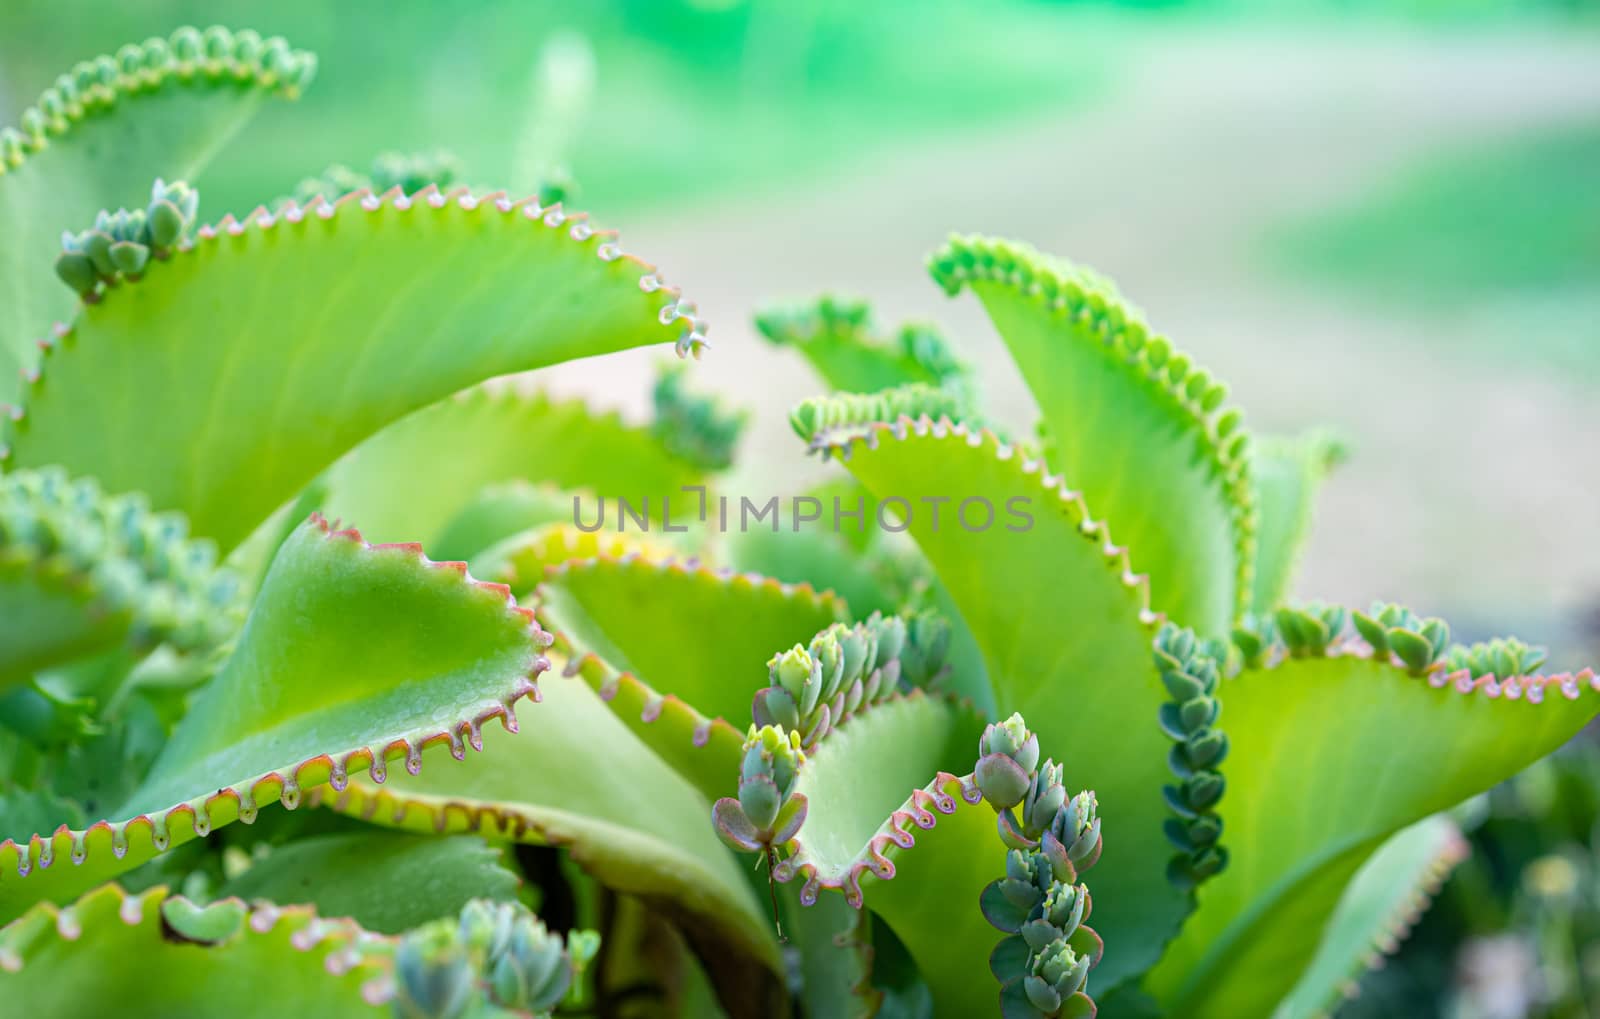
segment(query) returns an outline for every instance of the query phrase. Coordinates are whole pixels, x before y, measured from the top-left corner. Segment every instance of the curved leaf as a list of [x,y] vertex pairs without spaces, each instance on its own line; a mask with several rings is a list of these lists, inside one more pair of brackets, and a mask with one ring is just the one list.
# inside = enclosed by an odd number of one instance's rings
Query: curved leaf
[[582,677],[635,734],[711,797],[725,793],[729,775],[736,772],[743,725],[749,724],[753,694],[769,682],[767,663],[773,654],[809,640],[816,632],[847,617],[847,607],[831,593],[751,575],[710,569],[691,562],[629,558],[573,560],[550,569],[536,595],[540,622],[555,635],[557,649],[570,660],[568,672]]
[[688,372],[687,365],[664,363],[657,365],[657,378],[651,392],[654,415],[651,431],[673,455],[707,472],[722,471],[732,466],[736,448],[749,420],[749,412],[742,409],[728,409],[717,396],[691,392],[685,382]]
[[806,820],[773,874],[780,882],[801,878],[800,904],[815,904],[822,888],[840,891],[852,906],[870,908],[887,923],[906,946],[932,990],[942,1015],[979,1015],[992,1013],[998,993],[988,969],[988,956],[997,938],[978,908],[980,891],[1004,868],[1005,850],[996,833],[995,816],[970,780],[948,770],[969,771],[983,723],[967,707],[915,691],[863,711],[829,733],[807,757],[794,792],[807,798]]
[[855,614],[863,617],[877,610],[892,615],[908,601],[915,568],[915,551],[896,547],[888,535],[872,526],[878,503],[854,480],[844,477],[805,491],[795,499],[815,499],[820,516],[814,525],[797,530],[753,527],[728,535],[726,554],[728,563],[741,571],[758,573],[788,583],[805,583],[819,589],[833,590],[846,600]]
[[167,40],[154,39],[75,66],[25,112],[15,152],[0,138],[0,251],[0,404],[16,402],[24,374],[34,371],[40,354],[36,343],[54,321],[70,316],[77,298],[57,278],[54,267],[62,231],[87,225],[99,210],[130,206],[146,197],[152,178],[192,178],[253,115],[269,94],[295,98],[314,73],[314,56],[289,49],[280,37],[264,42],[253,33],[210,29],[216,41],[205,60],[175,60],[173,42],[189,28]]
[[[594,231],[583,216],[499,197],[425,190],[407,198],[395,189],[381,197],[356,191],[334,203],[252,213],[243,223],[227,219],[134,282],[113,286],[50,343],[40,379],[27,390],[23,416],[9,424],[12,461],[19,466],[58,462],[113,489],[143,490],[157,509],[184,509],[196,531],[230,549],[344,451],[393,420],[485,378],[676,337],[681,351],[703,344],[702,325],[644,263],[622,254],[613,237]],[[161,412],[154,415],[146,402],[159,393]]]
[[1153,333],[1108,280],[1019,244],[980,238],[954,238],[929,260],[934,279],[952,296],[968,286],[981,301],[1037,400],[1051,437],[1050,462],[1112,524],[1131,552],[1134,567],[1149,576],[1153,607],[1205,637],[1224,638],[1248,604],[1256,524],[1247,445],[1236,411],[1222,409],[1227,390],[1162,337]]
[[149,1017],[227,1015],[246,1019],[294,1015],[379,1017],[390,1013],[383,1003],[393,989],[388,942],[347,922],[321,919],[310,910],[267,906],[252,909],[234,899],[199,908],[158,888],[134,896],[107,884],[65,908],[43,902],[0,933],[0,992],[8,1011],[18,1015],[66,1016],[117,1013]]
[[770,925],[739,865],[717,841],[709,823],[710,804],[633,736],[583,683],[547,680],[538,709],[527,713],[521,734],[495,740],[489,753],[472,757],[461,767],[423,768],[418,775],[395,774],[383,788],[355,778],[343,792],[324,788],[313,799],[370,821],[414,831],[447,833],[467,831],[564,848],[594,878],[618,891],[638,895],[669,916],[685,920],[684,935],[709,939],[696,947],[703,959],[709,947],[744,966],[747,992],[761,999],[775,979],[779,961]]
[[731,536],[725,555],[736,569],[759,573],[789,583],[807,583],[820,590],[829,588],[844,598],[858,619],[878,611],[890,616],[906,608],[930,606],[949,622],[953,633],[948,657],[953,670],[941,680],[941,687],[969,698],[983,711],[993,710],[991,692],[981,654],[947,589],[906,536],[888,531],[878,524],[879,502],[856,480],[847,477],[818,486],[795,498],[815,499],[821,516],[814,526],[795,531],[751,528]]
[[[1108,954],[1095,973],[1105,989],[1150,966],[1191,907],[1191,899],[1165,878],[1171,850],[1162,831],[1169,812],[1160,790],[1168,780],[1169,741],[1157,721],[1167,696],[1151,656],[1160,617],[1148,609],[1146,579],[1131,572],[1127,555],[1078,494],[992,434],[949,423],[903,417],[836,435],[826,431],[811,436],[812,447],[839,454],[855,476],[882,498],[898,497],[911,508],[910,532],[938,572],[983,652],[999,715],[1022,712],[1044,746],[1065,763],[1074,785],[1095,790],[1106,829],[1117,833],[1117,845],[1095,869],[1096,928],[1116,952]],[[987,500],[995,512],[990,527],[974,532],[949,519],[969,499]],[[943,499],[944,514],[936,527],[927,500]],[[975,526],[985,518],[979,508],[968,513]]]
[[493,717],[515,728],[514,701],[537,693],[532,680],[549,665],[540,652],[549,639],[502,587],[471,582],[460,564],[430,562],[416,546],[367,546],[354,531],[332,532],[319,517],[290,535],[278,554],[231,656],[177,728],[137,793],[86,830],[35,834],[27,843],[0,842],[0,922],[40,899],[59,901],[235,819],[252,821],[258,809],[280,801],[293,808],[304,790],[328,781],[343,786],[349,773],[364,767],[381,780],[392,757],[419,768],[422,747],[446,742],[459,757],[465,741],[481,747],[481,726]]
[[1600,699],[1583,692],[1597,684],[1593,674],[1499,678],[1436,666],[1424,679],[1393,661],[1379,660],[1355,636],[1336,637],[1326,656],[1294,657],[1223,682],[1220,697],[1226,706],[1229,782],[1251,794],[1229,798],[1223,808],[1233,863],[1199,891],[1199,906],[1146,986],[1176,1012],[1265,1013],[1288,992],[1317,949],[1317,937],[1350,877],[1386,836],[1495,784],[1563,744],[1596,715]]
[[220,896],[245,900],[311,906],[322,916],[347,917],[367,930],[396,935],[438,917],[455,917],[470,899],[515,900],[519,878],[504,865],[501,851],[472,836],[420,837],[376,830],[302,838],[274,848],[220,888]]
[[904,325],[891,339],[877,336],[871,327],[871,312],[865,301],[824,296],[806,305],[766,308],[755,318],[758,331],[774,345],[791,347],[802,355],[833,390],[855,393],[868,393],[917,382],[943,387],[960,395],[970,409],[974,385],[970,367],[957,359],[942,335],[932,325],[917,323]]
[[1258,441],[1252,451],[1252,477],[1259,514],[1258,530],[1250,609],[1258,615],[1272,611],[1286,601],[1301,548],[1311,532],[1316,495],[1326,477],[1347,455],[1342,443],[1319,430],[1291,439],[1269,438]]
[[126,644],[133,652],[146,651],[166,641],[185,653],[214,650],[237,630],[239,611],[233,577],[214,569],[214,550],[207,543],[186,541],[186,522],[176,514],[151,515],[137,497],[106,498],[91,480],[70,481],[62,472],[55,470],[14,472],[0,477],[0,688],[28,678],[35,673]]
[[[526,481],[514,480],[484,486],[478,493],[467,500],[440,531],[435,543],[440,554],[472,561],[491,547],[548,525],[572,522],[573,499],[580,494]],[[531,576],[528,586],[542,578],[542,570]]]
[[[545,482],[602,496],[630,498],[677,496],[681,486],[704,484],[706,471],[674,455],[663,440],[646,427],[627,425],[615,412],[597,413],[580,400],[557,401],[543,394],[525,395],[514,391],[479,388],[412,413],[361,444],[329,471],[323,509],[328,516],[362,521],[363,531],[381,540],[433,540],[486,484],[519,480]],[[567,497],[565,520],[573,521],[572,501]],[[469,556],[481,547],[448,552]]]
[[875,951],[871,942],[871,913],[850,906],[842,896],[822,896],[810,907],[797,907],[786,897],[784,929],[798,950],[802,984],[800,997],[808,1015],[858,1019],[869,1019],[878,1014],[885,995],[872,985],[872,967]]
[[1317,952],[1289,995],[1273,1014],[1278,1019],[1308,1019],[1331,1014],[1363,969],[1375,966],[1381,952],[1392,952],[1418,918],[1455,865],[1471,851],[1456,825],[1446,816],[1436,814],[1392,836],[1365,863],[1345,889],[1338,906],[1323,931]]
[[585,531],[564,522],[539,526],[506,538],[480,551],[474,558],[474,568],[487,579],[506,584],[519,596],[531,595],[554,568],[570,562],[585,563],[596,558],[617,559],[630,557],[656,563],[669,559],[677,552],[640,535]]

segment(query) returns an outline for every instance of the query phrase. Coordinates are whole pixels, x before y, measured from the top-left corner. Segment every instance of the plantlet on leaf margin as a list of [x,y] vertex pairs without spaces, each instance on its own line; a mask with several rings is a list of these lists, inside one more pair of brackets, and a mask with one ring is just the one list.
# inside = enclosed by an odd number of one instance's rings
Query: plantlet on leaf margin
[[777,847],[795,837],[806,817],[807,798],[793,791],[805,757],[799,732],[785,730],[780,726],[766,725],[758,729],[752,724],[743,752],[737,799],[725,797],[713,804],[712,817],[719,837],[734,850],[762,853],[767,863],[774,922],[780,941],[786,941],[782,931],[771,872],[776,863]]
[[757,726],[778,726],[797,732],[805,749],[812,749],[835,726],[854,713],[879,702],[901,689],[902,680],[912,688],[926,688],[943,675],[951,636],[950,625],[933,611],[905,618],[874,613],[866,622],[850,627],[838,623],[818,633],[807,647],[799,644],[774,656],[768,663],[771,685],[756,692],[751,711]]
[[[1001,1013],[1006,1019],[1083,1018],[1095,1016],[1096,1007],[1086,990],[1089,971],[1100,960],[1105,946],[1097,934],[1084,924],[1093,906],[1089,892],[1077,879],[1099,859],[1103,842],[1094,793],[1086,790],[1068,799],[1061,784],[1062,768],[1050,762],[1038,767],[1039,743],[1019,713],[987,727],[980,739],[980,758],[974,770],[974,782],[997,813],[1000,839],[1007,845],[1006,875],[984,887],[979,905],[987,922],[1006,934],[990,955],[990,970],[1001,985]],[[1024,810],[1020,827],[1013,811],[1020,804]]]
[[450,1019],[479,1014],[486,1004],[525,1013],[547,1014],[562,1002],[600,945],[596,932],[577,930],[568,933],[564,942],[522,904],[472,900],[463,907],[458,918],[437,920],[407,933],[395,950],[395,1014],[403,1019]]
[[92,227],[76,234],[64,233],[62,239],[63,250],[56,262],[57,275],[86,301],[96,300],[100,286],[114,284],[121,276],[138,277],[152,258],[162,259],[191,235],[197,220],[199,193],[181,180],[170,185],[157,178],[153,185],[150,201],[145,209],[100,211]]
[[1215,727],[1222,706],[1216,695],[1224,649],[1217,642],[1197,640],[1193,632],[1167,623],[1158,635],[1154,647],[1155,662],[1172,701],[1161,706],[1159,718],[1162,729],[1175,743],[1168,756],[1169,768],[1180,781],[1161,790],[1175,816],[1164,821],[1164,834],[1180,852],[1168,864],[1167,878],[1180,888],[1190,889],[1227,867],[1228,853],[1218,843],[1224,823],[1216,810],[1226,786],[1219,768],[1228,751],[1228,737]]

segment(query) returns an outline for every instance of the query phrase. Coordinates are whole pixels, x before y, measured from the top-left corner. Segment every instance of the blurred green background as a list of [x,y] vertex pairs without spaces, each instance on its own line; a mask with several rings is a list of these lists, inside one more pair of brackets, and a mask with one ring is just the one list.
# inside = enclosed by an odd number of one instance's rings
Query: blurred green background
[[[299,103],[273,103],[201,181],[207,218],[269,201],[334,161],[364,167],[380,150],[451,150],[474,183],[526,193],[554,169],[570,171],[582,206],[685,289],[713,324],[713,350],[695,376],[757,412],[739,485],[770,491],[818,474],[786,430],[787,407],[818,388],[797,363],[754,338],[750,315],[766,301],[832,290],[871,298],[885,325],[913,315],[941,321],[980,367],[995,417],[1024,429],[1032,419],[1026,392],[975,306],[945,301],[923,273],[920,259],[951,230],[1008,234],[1110,273],[1165,331],[1225,379],[1263,432],[1332,425],[1355,449],[1327,492],[1299,586],[1301,595],[1360,604],[1377,595],[1451,618],[1463,640],[1508,631],[1551,646],[1557,668],[1600,659],[1600,5],[1588,0],[1261,0],[1093,5],[1021,0],[672,0],[321,2],[6,0],[0,7],[0,122],[7,122],[71,62],[191,21],[278,32],[321,56],[319,79]],[[1395,963],[1367,979],[1350,1015],[1587,1015],[1600,978],[1600,891],[1593,850],[1600,767],[1582,746],[1478,805],[1477,852]],[[550,385],[639,411],[647,400],[651,359],[623,354],[554,371]]]

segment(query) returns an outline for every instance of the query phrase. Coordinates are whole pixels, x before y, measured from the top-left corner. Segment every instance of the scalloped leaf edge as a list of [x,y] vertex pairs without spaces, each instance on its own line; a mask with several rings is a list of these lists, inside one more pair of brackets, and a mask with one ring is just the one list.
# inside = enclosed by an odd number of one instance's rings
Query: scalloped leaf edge
[[[370,214],[402,214],[414,209],[439,210],[452,207],[471,213],[495,210],[504,215],[521,215],[533,225],[560,230],[575,244],[594,245],[594,254],[602,261],[626,260],[640,270],[639,287],[648,294],[660,293],[667,299],[656,316],[662,326],[683,322],[675,347],[678,357],[699,356],[710,346],[706,339],[707,326],[693,301],[683,300],[681,289],[665,284],[655,266],[621,249],[615,230],[595,230],[585,212],[566,212],[559,203],[541,208],[536,195],[513,201],[502,191],[475,196],[465,186],[442,192],[433,184],[407,197],[397,185],[380,195],[365,189],[351,192],[333,201],[320,197],[303,204],[290,203],[276,213],[261,205],[239,220],[229,213],[214,225],[201,225],[195,236],[174,247],[167,258],[187,257],[205,245],[215,246],[223,236],[235,239],[283,225],[302,226],[314,220],[330,224],[353,209]],[[0,407],[0,424],[6,424],[0,444],[0,465],[8,459],[17,435],[27,430],[28,393],[43,382],[51,357],[73,333],[73,325],[57,322],[48,337],[37,341],[41,354],[39,365],[23,372],[26,386],[19,405]],[[159,260],[139,278],[122,277],[106,283],[93,301],[113,300],[122,287],[141,285],[152,269],[159,272]]]
[[1052,258],[1024,244],[981,237],[954,235],[926,260],[930,274],[948,296],[957,296],[963,287],[984,282],[1005,286],[1045,306],[1051,314],[1068,318],[1100,336],[1110,359],[1154,386],[1167,402],[1168,409],[1193,426],[1233,524],[1235,547],[1235,617],[1242,616],[1249,608],[1254,571],[1257,508],[1252,481],[1248,433],[1241,427],[1242,411],[1226,404],[1227,387],[1164,336],[1151,331],[1138,311],[1121,296],[1110,282],[1089,271]]
[[[388,1002],[396,992],[388,955],[397,938],[365,930],[349,918],[323,918],[309,905],[280,906],[264,901],[249,903],[231,896],[197,907],[203,910],[233,910],[239,913],[238,937],[264,936],[287,924],[291,948],[304,953],[334,944],[322,964],[331,976],[342,977],[353,974],[363,979],[361,995],[374,1008]],[[48,901],[35,904],[17,920],[0,930],[0,972],[15,974],[27,968],[27,951],[42,939],[53,936],[69,943],[84,935],[84,914],[104,910],[107,903],[115,903],[115,920],[130,927],[141,927],[152,920],[165,927],[162,911],[167,904],[192,904],[185,896],[170,895],[166,886],[157,886],[140,893],[129,893],[112,881],[86,893],[66,907]],[[163,929],[156,937],[169,937]]]
[[[1453,668],[1445,658],[1438,659],[1419,674],[1392,652],[1380,657],[1347,621],[1337,633],[1332,633],[1324,648],[1304,651],[1298,656],[1330,659],[1354,657],[1378,661],[1408,675],[1425,681],[1433,689],[1448,689],[1466,697],[1478,692],[1490,699],[1524,700],[1531,704],[1541,704],[1550,685],[1569,700],[1578,700],[1584,687],[1600,695],[1600,674],[1592,667],[1556,673],[1497,676],[1492,672],[1475,673],[1469,668]],[[1246,672],[1269,672],[1281,665],[1297,660],[1280,637],[1275,634],[1265,646],[1260,664],[1247,667]]]
[[1439,891],[1456,867],[1471,855],[1471,845],[1457,829],[1439,850],[1423,876],[1407,898],[1390,915],[1384,927],[1375,934],[1371,948],[1357,964],[1355,970],[1336,992],[1341,998],[1328,1001],[1323,1009],[1313,1014],[1319,1019],[1331,1019],[1342,1001],[1358,997],[1360,977],[1366,972],[1382,968],[1387,958],[1395,955],[1416,925],[1431,906]]
[[[540,654],[527,675],[518,678],[493,707],[422,736],[394,738],[349,749],[318,754],[157,811],[142,813],[125,821],[100,820],[79,831],[62,824],[51,834],[34,833],[24,846],[10,838],[0,841],[0,874],[11,868],[23,880],[36,869],[49,869],[60,849],[78,866],[87,860],[91,842],[108,842],[112,855],[121,860],[131,847],[130,833],[146,838],[157,855],[234,820],[252,824],[259,809],[277,802],[292,810],[300,806],[302,791],[328,784],[338,791],[347,788],[349,771],[366,768],[373,781],[381,784],[387,776],[387,761],[404,759],[408,773],[420,772],[422,750],[445,743],[456,760],[464,759],[467,744],[480,753],[483,748],[483,726],[496,717],[508,732],[518,732],[515,703],[525,696],[536,703],[540,698],[536,680],[551,664]],[[508,586],[474,579],[463,562],[429,560],[418,543],[367,544],[355,528],[340,528],[316,513],[310,518],[328,540],[352,540],[368,551],[396,550],[412,556],[426,568],[456,571],[465,583],[504,598],[507,612],[525,622],[537,647],[548,648],[552,638],[539,625],[532,609],[518,605]]]
[[[264,39],[252,30],[231,31],[219,25],[201,31],[187,25],[166,38],[154,37],[81,62],[62,75],[20,114],[18,126],[0,131],[0,177],[21,166],[27,158],[48,148],[51,138],[59,138],[89,119],[90,114],[111,108],[122,100],[147,96],[170,87],[244,86],[294,99],[309,85],[316,71],[316,55],[304,50],[291,50],[281,35]],[[191,55],[179,55],[193,46],[199,50]]]
[[841,875],[824,875],[816,863],[807,858],[803,838],[798,835],[787,844],[792,850],[772,869],[773,878],[780,883],[788,883],[798,878],[805,880],[798,895],[802,906],[815,905],[820,889],[841,891],[852,908],[863,909],[865,898],[860,879],[868,875],[883,881],[893,880],[896,872],[894,860],[900,853],[914,849],[917,840],[912,829],[932,830],[937,826],[939,815],[953,815],[962,805],[979,806],[985,802],[971,774],[962,777],[940,770],[926,786],[913,790],[909,797],[889,815],[852,861],[843,866]]
[[691,704],[672,693],[663,694],[634,673],[614,667],[594,651],[579,648],[547,617],[545,586],[553,579],[573,570],[600,567],[652,567],[659,571],[694,575],[709,582],[738,585],[775,592],[785,598],[810,598],[818,607],[835,606],[836,616],[849,611],[842,597],[830,590],[818,590],[807,582],[788,583],[756,573],[738,571],[728,567],[709,567],[696,558],[650,558],[647,553],[632,551],[619,556],[589,556],[546,566],[546,580],[533,590],[537,622],[553,635],[552,651],[568,659],[561,675],[582,678],[608,706],[622,696],[622,704],[640,704],[639,722],[652,725],[665,718],[672,728],[689,728],[696,749],[731,738],[735,753],[744,740],[744,731],[722,716],[708,718]]
[[1134,572],[1128,548],[1114,543],[1108,522],[1094,520],[1083,494],[1069,487],[1064,476],[1051,474],[1044,459],[1030,455],[1026,447],[1009,443],[990,429],[924,413],[914,416],[899,412],[890,420],[873,420],[841,430],[825,429],[817,432],[808,451],[847,460],[857,443],[875,451],[884,433],[902,442],[912,435],[942,440],[959,439],[974,449],[987,445],[999,462],[1019,458],[1022,475],[1036,475],[1043,490],[1056,497],[1086,539],[1099,542],[1105,558],[1118,575],[1121,584],[1136,594],[1139,623],[1151,631],[1151,639],[1166,617],[1151,608],[1148,575]]
[[[206,539],[187,537],[188,521],[177,511],[152,512],[139,494],[106,496],[92,478],[73,479],[58,467],[16,470],[0,476],[0,513],[10,507],[29,513],[28,521],[0,519],[0,570],[31,574],[35,583],[80,601],[90,614],[129,615],[129,632],[124,638],[143,651],[167,641],[182,653],[212,651],[224,645],[243,621],[242,586],[228,569],[216,563],[215,546]],[[151,592],[169,589],[182,599],[177,605],[191,614],[167,621],[150,618]],[[57,547],[47,551],[26,535],[14,532],[22,524],[47,527]],[[101,583],[96,574],[103,569],[118,573],[130,586]],[[218,633],[205,632],[204,619],[215,615],[222,624]],[[74,529],[95,534],[93,540],[72,541]],[[184,632],[199,623],[201,634]],[[129,547],[135,543],[146,545],[142,550]]]

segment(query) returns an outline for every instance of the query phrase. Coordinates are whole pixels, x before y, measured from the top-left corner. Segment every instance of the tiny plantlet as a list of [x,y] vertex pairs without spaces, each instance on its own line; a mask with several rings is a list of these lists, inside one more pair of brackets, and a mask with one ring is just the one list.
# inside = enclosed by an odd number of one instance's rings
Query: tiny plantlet
[[[1512,638],[1453,645],[1448,625],[1398,605],[1289,604],[1287,593],[1321,478],[1345,452],[1327,436],[1255,437],[1226,390],[1096,274],[1013,242],[958,236],[928,260],[939,288],[980,301],[1041,410],[1037,429],[1015,436],[990,424],[965,349],[924,322],[879,335],[864,304],[832,297],[759,317],[776,359],[800,355],[832,391],[793,408],[794,449],[840,465],[807,499],[903,527],[644,532],[577,526],[573,507],[608,497],[711,498],[736,459],[748,412],[697,393],[691,363],[660,372],[648,423],[490,380],[596,354],[652,346],[699,358],[707,332],[696,306],[550,187],[526,198],[462,187],[448,155],[383,155],[366,171],[313,168],[245,216],[208,221],[197,173],[261,105],[310,88],[316,60],[279,38],[188,28],[73,67],[0,142],[0,788],[0,1001],[15,1015],[401,1016],[592,1015],[1131,1017],[1321,1015],[1462,853],[1450,809],[1562,746],[1600,709],[1594,672],[1540,674],[1544,653]],[[1028,527],[953,525],[964,499],[1028,508]]]

